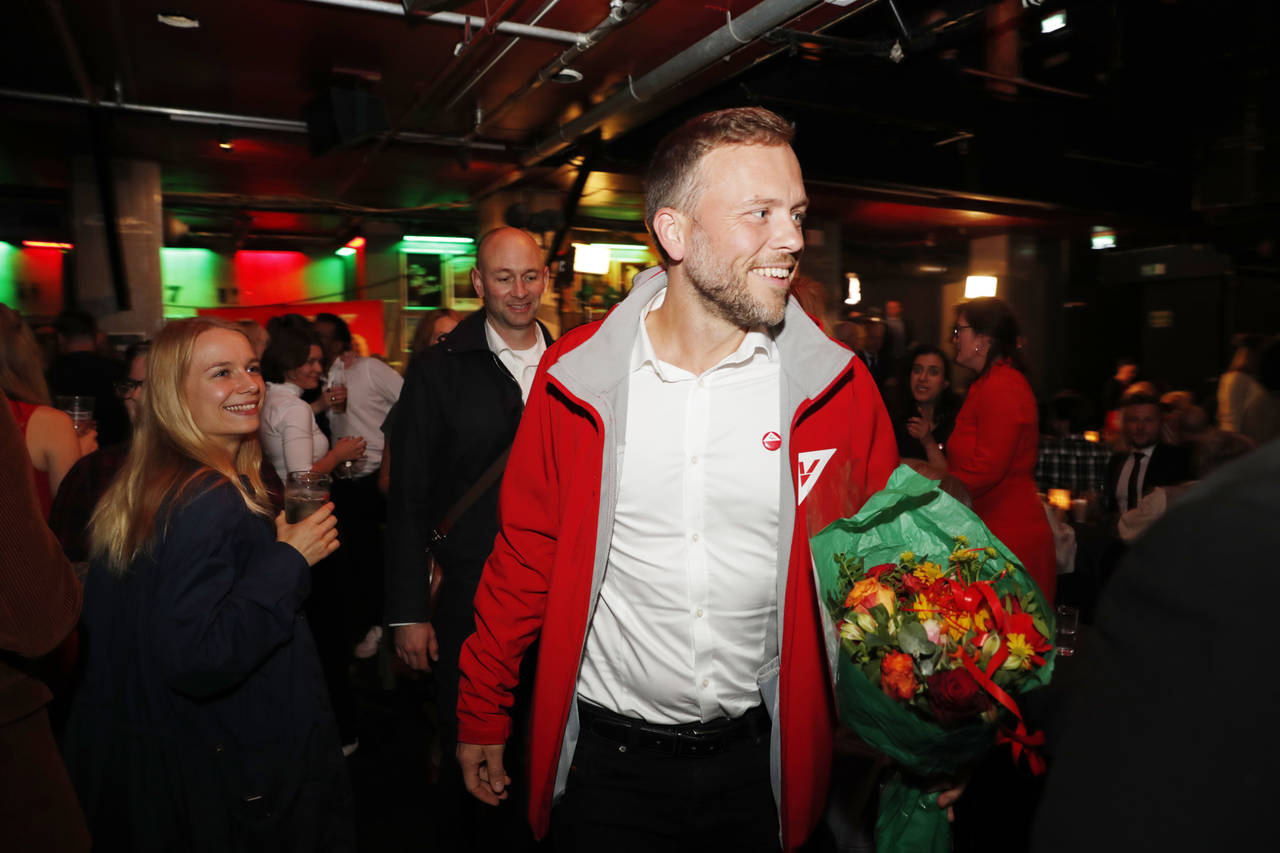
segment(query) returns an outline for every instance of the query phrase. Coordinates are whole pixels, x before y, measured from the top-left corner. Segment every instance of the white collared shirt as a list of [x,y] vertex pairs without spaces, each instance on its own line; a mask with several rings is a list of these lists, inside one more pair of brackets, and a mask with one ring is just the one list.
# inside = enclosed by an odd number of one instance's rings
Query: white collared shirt
[[780,366],[775,343],[767,333],[748,333],[736,351],[699,377],[656,358],[644,324],[645,316],[664,301],[664,289],[643,310],[630,371],[625,439],[621,461],[619,493],[606,572],[586,642],[578,684],[579,696],[618,713],[662,724],[679,724],[741,714],[762,702],[756,678],[764,664],[768,628],[775,618],[780,482]]
[[381,427],[391,406],[398,400],[404,380],[395,369],[378,359],[369,357],[360,357],[350,366],[344,368],[348,395],[346,412],[341,414],[329,409],[329,420],[334,438],[352,435],[362,437],[366,443],[365,455],[358,463],[358,475],[363,476],[377,472],[381,463],[385,437]]
[[268,382],[261,412],[259,432],[262,449],[284,483],[289,472],[310,471],[313,464],[329,451],[329,442],[317,424],[311,406],[301,399],[302,389],[292,382],[276,383]]
[[535,325],[536,342],[533,347],[522,350],[512,349],[501,336],[486,316],[485,327],[486,340],[489,348],[516,380],[520,387],[523,401],[527,402],[539,362],[546,349],[546,344],[541,328]]
[[1128,506],[1128,484],[1134,462],[1134,453],[1143,453],[1137,481],[1137,491],[1138,499],[1141,500],[1146,473],[1149,467],[1151,457],[1156,445],[1152,445],[1146,448],[1126,451],[1126,460],[1122,465],[1116,485],[1116,492],[1117,504],[1121,513],[1125,512],[1132,508]]

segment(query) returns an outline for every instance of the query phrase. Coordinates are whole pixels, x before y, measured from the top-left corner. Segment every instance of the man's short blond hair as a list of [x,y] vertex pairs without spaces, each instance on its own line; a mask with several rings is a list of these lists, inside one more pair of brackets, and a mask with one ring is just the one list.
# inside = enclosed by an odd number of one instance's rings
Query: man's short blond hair
[[[761,107],[745,107],[722,110],[696,116],[667,135],[659,144],[651,160],[646,178],[646,202],[645,221],[650,233],[654,235],[654,219],[659,209],[668,208],[690,213],[704,188],[699,181],[699,165],[703,157],[714,149],[734,145],[789,146],[794,138],[794,129],[790,123],[775,113]],[[655,234],[655,242],[664,259],[669,260]]]

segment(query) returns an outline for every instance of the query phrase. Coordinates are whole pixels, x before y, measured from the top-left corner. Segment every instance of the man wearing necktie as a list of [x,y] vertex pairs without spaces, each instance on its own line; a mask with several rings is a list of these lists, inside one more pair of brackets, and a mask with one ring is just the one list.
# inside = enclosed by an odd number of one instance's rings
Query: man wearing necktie
[[1113,456],[1109,468],[1107,499],[1118,512],[1122,513],[1136,506],[1139,500],[1154,488],[1183,482],[1191,477],[1189,455],[1185,449],[1159,442],[1161,423],[1160,403],[1153,395],[1130,395],[1122,404],[1123,427],[1130,450]]

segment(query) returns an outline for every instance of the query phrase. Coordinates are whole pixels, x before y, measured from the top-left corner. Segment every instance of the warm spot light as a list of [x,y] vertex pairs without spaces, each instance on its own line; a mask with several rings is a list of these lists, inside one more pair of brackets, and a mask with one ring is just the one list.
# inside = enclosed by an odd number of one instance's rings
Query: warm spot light
[[971,275],[966,278],[964,297],[970,299],[996,296],[998,277],[986,275]]
[[22,244],[25,248],[44,249],[70,250],[74,248],[73,244],[69,243],[27,240],[23,240]]

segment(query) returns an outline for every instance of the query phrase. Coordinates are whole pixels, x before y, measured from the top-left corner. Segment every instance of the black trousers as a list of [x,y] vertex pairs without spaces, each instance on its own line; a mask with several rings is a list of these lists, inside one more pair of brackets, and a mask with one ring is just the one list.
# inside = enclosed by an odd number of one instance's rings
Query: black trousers
[[780,849],[776,807],[770,783],[769,739],[745,740],[714,756],[698,757],[655,754],[636,749],[620,750],[620,744],[583,729],[576,745],[565,795],[552,813],[552,839],[557,853],[590,853],[607,850],[611,853],[704,853],[728,849],[738,853],[776,853]]
[[383,540],[378,527],[385,517],[385,501],[377,488],[376,475],[353,480],[334,480],[331,493],[337,518],[340,548],[312,568],[310,595],[305,605],[343,745],[355,742],[359,729],[356,704],[350,677],[354,646],[371,626],[381,622]]

